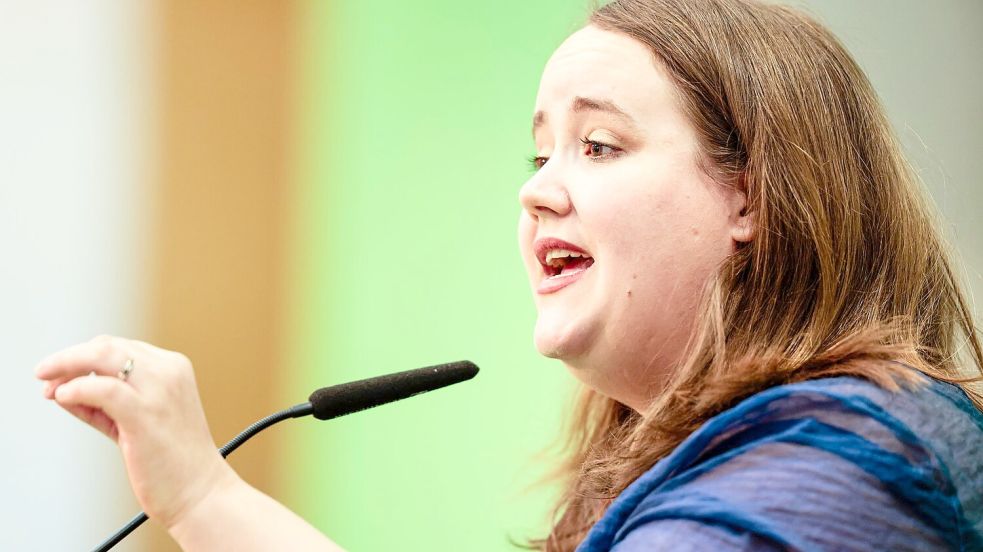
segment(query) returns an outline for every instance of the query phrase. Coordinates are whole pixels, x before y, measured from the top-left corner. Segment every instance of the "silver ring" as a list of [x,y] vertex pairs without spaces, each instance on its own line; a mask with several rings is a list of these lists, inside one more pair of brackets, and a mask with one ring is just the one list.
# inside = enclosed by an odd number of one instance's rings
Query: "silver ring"
[[125,382],[133,371],[134,363],[132,358],[128,358],[122,369],[117,373],[117,377],[121,380]]

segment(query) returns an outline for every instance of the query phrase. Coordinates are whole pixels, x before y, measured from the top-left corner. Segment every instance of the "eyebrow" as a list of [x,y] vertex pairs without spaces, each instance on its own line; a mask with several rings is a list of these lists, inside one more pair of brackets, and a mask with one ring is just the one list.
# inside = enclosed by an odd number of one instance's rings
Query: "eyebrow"
[[[633,127],[637,126],[633,118],[624,110],[612,101],[608,100],[576,96],[571,104],[570,111],[574,113],[581,113],[591,111],[596,111],[611,114],[623,119]],[[533,117],[532,131],[534,135],[537,129],[546,123],[547,117],[545,111],[537,111]]]

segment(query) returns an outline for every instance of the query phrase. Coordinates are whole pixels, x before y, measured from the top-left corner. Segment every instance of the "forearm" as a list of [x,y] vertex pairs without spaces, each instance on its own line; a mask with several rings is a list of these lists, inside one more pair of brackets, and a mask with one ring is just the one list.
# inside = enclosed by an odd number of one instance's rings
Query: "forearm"
[[256,489],[236,476],[214,489],[168,530],[185,552],[224,550],[236,550],[242,552],[280,550],[306,550],[322,552],[344,552],[341,548],[308,523],[281,504]]

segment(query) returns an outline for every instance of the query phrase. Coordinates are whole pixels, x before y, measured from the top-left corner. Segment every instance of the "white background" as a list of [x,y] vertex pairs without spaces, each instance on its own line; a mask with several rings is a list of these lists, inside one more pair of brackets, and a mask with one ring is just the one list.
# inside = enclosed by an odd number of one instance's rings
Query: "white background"
[[100,333],[141,334],[141,279],[146,256],[141,250],[150,214],[146,200],[148,114],[151,68],[149,2],[129,0],[0,0],[0,315],[0,408],[3,416],[0,461],[0,550],[90,550],[138,511],[128,488],[117,449],[109,440],[41,398],[39,385],[31,369],[43,355]]

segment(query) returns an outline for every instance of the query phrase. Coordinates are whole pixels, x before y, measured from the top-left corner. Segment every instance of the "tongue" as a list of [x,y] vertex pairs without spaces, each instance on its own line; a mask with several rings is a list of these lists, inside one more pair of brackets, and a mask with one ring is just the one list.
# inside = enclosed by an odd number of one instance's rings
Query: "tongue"
[[573,257],[569,258],[561,270],[559,274],[570,274],[585,270],[593,263],[593,259],[589,257]]

